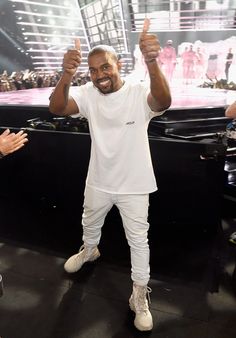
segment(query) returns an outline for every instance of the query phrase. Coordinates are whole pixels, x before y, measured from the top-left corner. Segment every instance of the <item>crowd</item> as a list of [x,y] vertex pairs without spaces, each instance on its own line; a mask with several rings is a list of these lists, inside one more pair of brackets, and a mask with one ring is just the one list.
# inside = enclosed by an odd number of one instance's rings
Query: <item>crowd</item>
[[[167,40],[165,45],[161,49],[157,59],[158,63],[169,83],[171,83],[173,79],[181,79],[183,84],[191,84],[197,81],[198,85],[206,80],[210,80],[213,81],[221,79],[225,79],[227,83],[232,82],[232,76],[230,76],[231,66],[234,59],[232,48],[218,54],[212,51],[207,51],[203,47],[195,46],[192,44],[184,43],[176,50],[172,40]],[[41,71],[32,71],[27,69],[20,71],[14,71],[10,76],[5,69],[0,76],[0,92],[25,89],[49,87],[55,87],[61,75],[61,71],[55,71],[52,73]],[[138,46],[134,52],[134,75],[138,70],[140,81],[146,79],[147,71],[143,57]],[[72,79],[72,85],[77,87],[91,80],[88,73],[81,73],[77,72]]]
[[[37,88],[51,87],[55,87],[55,86],[59,79],[61,75],[60,71],[56,71],[52,73],[32,71],[25,69],[27,70],[13,72],[9,75],[5,69],[0,76],[0,92],[3,92],[17,90]],[[77,73],[73,78],[72,85],[77,86],[85,83],[90,80],[87,74],[83,73]]]

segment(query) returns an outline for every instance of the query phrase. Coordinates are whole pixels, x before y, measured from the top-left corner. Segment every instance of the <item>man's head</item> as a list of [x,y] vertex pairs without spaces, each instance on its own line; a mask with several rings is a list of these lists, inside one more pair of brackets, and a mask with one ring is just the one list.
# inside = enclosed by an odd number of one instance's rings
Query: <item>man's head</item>
[[90,51],[88,55],[88,62],[91,80],[98,90],[104,94],[112,93],[120,89],[123,83],[119,72],[121,68],[121,63],[118,59],[118,56],[113,47],[106,45],[100,45],[93,47]]

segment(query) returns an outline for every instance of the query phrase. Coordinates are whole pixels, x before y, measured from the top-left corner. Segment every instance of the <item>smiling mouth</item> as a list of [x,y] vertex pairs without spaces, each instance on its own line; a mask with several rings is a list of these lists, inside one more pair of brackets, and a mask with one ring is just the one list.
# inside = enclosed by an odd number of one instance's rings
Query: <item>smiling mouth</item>
[[103,80],[97,81],[98,85],[102,87],[107,87],[110,83],[110,79],[105,79]]

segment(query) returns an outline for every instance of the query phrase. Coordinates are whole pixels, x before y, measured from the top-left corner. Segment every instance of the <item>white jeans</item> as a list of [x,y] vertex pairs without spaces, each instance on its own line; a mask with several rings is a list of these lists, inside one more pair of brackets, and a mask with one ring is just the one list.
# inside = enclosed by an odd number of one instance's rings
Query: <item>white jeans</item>
[[147,220],[148,216],[149,200],[149,194],[137,194],[132,195],[126,194],[111,194],[96,190],[90,187],[86,187],[85,191],[84,208],[82,219],[83,231],[83,241],[86,247],[98,246],[101,236],[101,230],[106,216],[113,205],[116,205],[120,213],[125,231],[126,238],[130,247],[131,257],[131,277],[134,282],[139,285],[147,285],[150,278],[150,267],[149,263],[150,255],[148,241],[148,236],[149,224]]

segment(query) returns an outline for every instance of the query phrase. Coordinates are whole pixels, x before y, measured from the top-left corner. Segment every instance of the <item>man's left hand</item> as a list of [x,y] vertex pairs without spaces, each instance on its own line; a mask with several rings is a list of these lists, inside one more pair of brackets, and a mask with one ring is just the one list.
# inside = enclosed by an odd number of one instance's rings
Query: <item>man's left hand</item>
[[145,62],[147,63],[155,61],[159,55],[160,49],[160,44],[158,39],[156,35],[154,34],[149,34],[148,32],[150,24],[150,19],[146,18],[145,19],[143,27],[143,30],[140,36],[139,42],[139,46],[144,58]]

